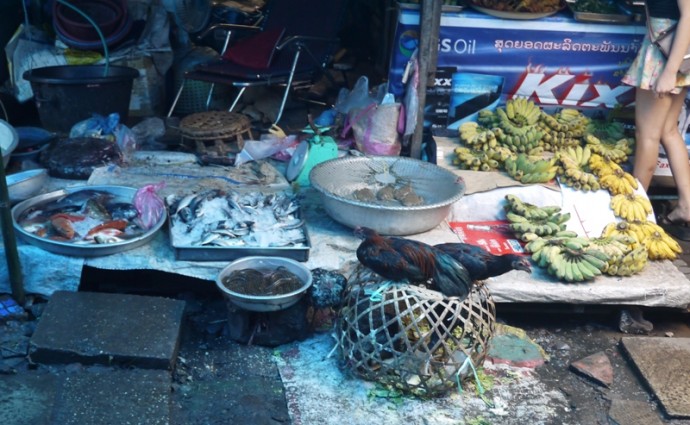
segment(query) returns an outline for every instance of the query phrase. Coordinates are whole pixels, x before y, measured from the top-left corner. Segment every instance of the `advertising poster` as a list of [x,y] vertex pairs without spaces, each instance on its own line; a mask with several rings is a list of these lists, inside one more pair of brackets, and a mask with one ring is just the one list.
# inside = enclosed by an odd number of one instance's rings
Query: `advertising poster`
[[[513,97],[526,97],[544,108],[572,107],[587,111],[628,107],[634,102],[634,89],[619,82],[640,48],[645,32],[644,23],[615,24],[577,22],[567,11],[552,16],[534,20],[516,20],[496,18],[468,8],[458,12],[444,12],[441,17],[437,69],[433,87],[428,88],[424,123],[434,129],[456,129],[464,120],[473,119],[480,108],[493,108]],[[402,76],[410,56],[418,44],[419,34],[419,10],[400,9],[393,44],[389,74],[389,90],[397,96],[404,92]]]

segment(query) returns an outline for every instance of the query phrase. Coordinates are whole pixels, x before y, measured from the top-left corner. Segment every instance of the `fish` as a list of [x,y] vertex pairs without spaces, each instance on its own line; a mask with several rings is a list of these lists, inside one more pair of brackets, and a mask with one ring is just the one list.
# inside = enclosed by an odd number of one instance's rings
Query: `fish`
[[108,203],[110,204],[105,205],[110,215],[113,220],[123,219],[128,220],[132,220],[138,217],[139,214],[136,208],[132,203],[120,202]]
[[[243,192],[232,190],[225,191],[213,189],[192,195],[180,195],[173,199],[168,197],[171,225],[171,238],[175,245],[177,239],[185,241],[182,245],[199,246],[253,246],[260,247],[296,245],[306,240],[304,233],[305,224],[297,215],[299,211],[299,203],[295,195],[285,192],[273,192],[266,194],[257,191]],[[178,206],[186,203],[186,207],[173,209],[172,205]],[[293,230],[300,235],[295,238],[295,232],[286,233]]]
[[[113,193],[99,190],[85,189],[39,204],[32,206],[18,216],[16,221],[21,228],[35,236],[57,241],[82,245],[108,242],[109,243],[127,240],[145,233],[146,230],[136,224],[135,219],[138,214],[132,203],[125,200]],[[119,211],[115,219],[112,213]],[[95,239],[98,234],[100,242]]]

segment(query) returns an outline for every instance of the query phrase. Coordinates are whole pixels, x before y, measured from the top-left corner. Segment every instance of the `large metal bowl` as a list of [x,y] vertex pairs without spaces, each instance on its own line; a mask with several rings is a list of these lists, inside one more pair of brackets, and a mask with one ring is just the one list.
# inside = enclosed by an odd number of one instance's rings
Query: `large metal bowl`
[[10,159],[11,154],[17,146],[19,141],[19,137],[16,129],[7,122],[1,119],[0,120],[0,150],[2,157],[3,166],[6,167]]
[[[431,163],[405,157],[370,156],[366,157],[344,157],[323,162],[314,167],[310,173],[310,180],[313,187],[320,192],[322,202],[327,213],[335,220],[351,228],[362,226],[371,228],[384,235],[407,235],[425,232],[435,227],[446,218],[452,205],[464,195],[465,185],[462,179],[450,171]],[[422,197],[424,203],[413,206],[404,206],[396,201],[364,201],[355,199],[352,194],[357,190],[367,188],[375,191],[389,184],[397,185],[409,183],[416,194]]]
[[[233,261],[220,272],[216,279],[216,284],[226,298],[234,304],[244,309],[253,311],[262,312],[278,311],[293,306],[301,299],[312,284],[312,273],[306,266],[292,259],[280,257],[249,256]],[[289,293],[278,295],[256,296],[239,293],[231,290],[223,283],[223,279],[235,271],[244,269],[269,270],[277,269],[279,267],[283,267],[297,276],[304,283],[299,289]]]
[[110,192],[119,200],[126,202],[132,202],[137,189],[130,187],[105,185],[101,186],[95,185],[85,185],[72,187],[36,196],[20,202],[13,207],[11,213],[14,227],[20,239],[53,253],[65,255],[88,257],[108,255],[121,252],[141,246],[149,242],[164,224],[167,218],[167,212],[163,214],[159,221],[151,228],[139,236],[120,242],[104,244],[82,244],[58,241],[45,238],[32,234],[19,225],[18,220],[27,209],[53,201],[70,194],[83,190],[94,190]]
[[25,200],[37,194],[44,186],[48,180],[48,176],[47,169],[33,169],[7,175],[6,177],[6,181],[8,188],[9,198],[12,203]]

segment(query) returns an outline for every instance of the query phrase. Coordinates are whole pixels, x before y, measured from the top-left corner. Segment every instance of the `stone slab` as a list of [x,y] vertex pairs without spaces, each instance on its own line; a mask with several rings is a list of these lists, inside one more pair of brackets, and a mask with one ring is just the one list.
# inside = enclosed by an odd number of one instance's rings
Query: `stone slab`
[[109,367],[92,367],[77,372],[64,375],[53,407],[51,424],[70,425],[166,425],[170,423],[170,389],[171,381],[170,372],[164,370],[144,369],[128,369]]
[[658,413],[651,408],[648,402],[613,399],[609,411],[609,417],[614,425],[663,425],[664,423],[660,418]]
[[667,414],[672,417],[690,417],[690,338],[644,337],[626,337],[621,339],[622,345],[646,383],[654,393]]
[[50,424],[51,411],[56,392],[56,376],[46,373],[34,374],[0,375],[0,424],[7,425],[27,425]]
[[591,355],[571,363],[571,368],[576,371],[588,377],[598,383],[608,387],[613,383],[613,369],[610,361],[607,355],[603,351]]
[[180,331],[185,302],[158,297],[135,295],[58,291],[53,294],[31,339],[29,353],[31,360],[38,363],[47,363],[120,364],[148,368],[172,369],[179,346]]

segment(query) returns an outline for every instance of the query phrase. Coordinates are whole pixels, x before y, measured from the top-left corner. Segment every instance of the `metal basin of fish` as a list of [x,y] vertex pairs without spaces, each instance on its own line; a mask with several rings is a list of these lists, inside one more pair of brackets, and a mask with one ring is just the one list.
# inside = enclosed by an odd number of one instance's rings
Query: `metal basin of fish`
[[227,261],[249,256],[270,256],[285,257],[300,261],[307,261],[310,249],[310,242],[305,223],[300,217],[299,204],[294,194],[290,192],[265,193],[257,191],[248,192],[210,190],[200,193],[180,194],[167,196],[169,233],[176,260],[199,261]]
[[[216,285],[226,298],[234,304],[247,310],[260,312],[277,311],[293,306],[301,299],[312,284],[312,273],[306,266],[292,259],[277,257],[250,256],[235,260],[223,269],[216,278]],[[249,295],[230,290],[223,281],[235,271],[251,269],[260,270],[274,270],[283,267],[298,277],[303,284],[300,288],[288,293],[276,295]]]
[[58,201],[66,197],[78,197],[95,191],[104,192],[112,196],[113,203],[131,203],[137,190],[131,187],[119,186],[76,186],[45,194],[39,195],[16,204],[12,209],[13,225],[20,239],[26,242],[39,247],[47,251],[58,254],[75,256],[90,257],[109,255],[125,251],[144,245],[150,241],[165,223],[167,216],[166,211],[154,226],[146,231],[142,229],[142,233],[124,240],[114,239],[105,243],[85,243],[81,241],[71,241],[55,240],[37,235],[24,228],[21,223],[23,218],[27,212]]

